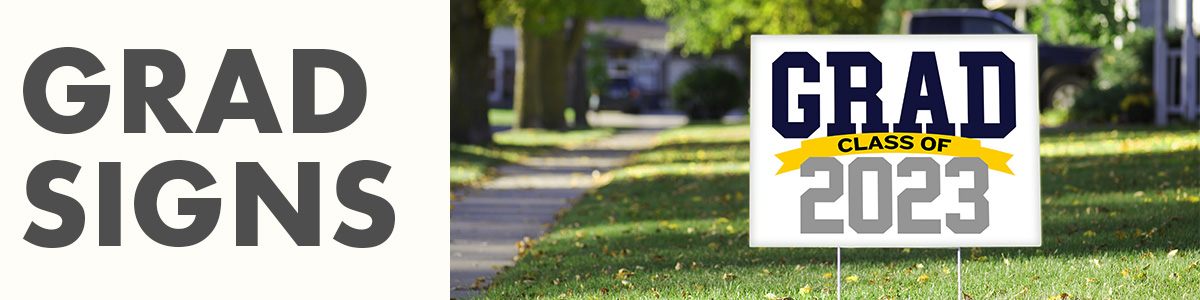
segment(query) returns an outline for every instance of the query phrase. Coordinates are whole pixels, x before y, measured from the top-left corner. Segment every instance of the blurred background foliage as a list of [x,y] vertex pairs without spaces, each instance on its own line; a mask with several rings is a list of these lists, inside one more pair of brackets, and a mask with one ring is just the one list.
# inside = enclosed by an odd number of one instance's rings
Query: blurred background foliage
[[733,109],[742,107],[745,102],[741,101],[746,93],[746,87],[737,75],[721,67],[711,66],[705,66],[694,69],[682,77],[672,88],[671,92],[675,107],[686,114],[690,120],[717,120],[729,113]]
[[1129,17],[1137,17],[1137,7],[1124,7],[1125,1],[1071,0],[1046,0],[1042,5],[1029,7],[1029,19],[1026,27],[1029,32],[1038,34],[1041,41],[1056,44],[1100,47],[1111,44],[1116,37],[1128,34],[1137,22]]
[[1119,1],[1071,0],[1047,0],[1041,5],[1029,8],[1028,32],[1037,33],[1040,41],[1052,44],[1096,47],[1102,49],[1095,61],[1096,76],[1082,92],[1078,94],[1073,104],[1057,107],[1044,113],[1055,120],[1050,123],[1071,122],[1148,122],[1153,118],[1152,69],[1154,31],[1150,28],[1137,28],[1137,22],[1139,11],[1136,2]]
[[607,49],[605,46],[605,41],[608,37],[607,33],[601,32],[588,33],[585,38],[584,53],[586,63],[586,67],[585,71],[587,79],[587,84],[589,93],[598,93],[607,86],[610,79],[608,72]]
[[1150,122],[1153,117],[1152,70],[1154,32],[1147,30],[1141,30],[1122,34],[1115,37],[1121,40],[1120,44],[1109,43],[1104,45],[1096,64],[1097,76],[1082,93],[1078,95],[1073,106],[1069,107],[1070,115],[1067,120],[1081,122]]
[[667,38],[670,43],[681,46],[681,54],[700,54],[709,55],[718,50],[748,47],[749,36],[753,34],[841,34],[874,33],[881,14],[883,0],[818,0],[800,1],[778,0],[738,0],[722,1],[704,0],[698,1],[676,0],[644,0],[647,16],[666,19],[671,30]]

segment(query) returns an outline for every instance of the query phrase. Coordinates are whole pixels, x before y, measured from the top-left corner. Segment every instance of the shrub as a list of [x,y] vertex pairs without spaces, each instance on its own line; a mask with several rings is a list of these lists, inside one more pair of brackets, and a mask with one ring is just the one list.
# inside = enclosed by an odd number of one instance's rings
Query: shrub
[[1070,108],[1071,120],[1087,122],[1147,122],[1153,117],[1152,84],[1152,62],[1154,33],[1148,30],[1142,30],[1120,36],[1120,49],[1115,44],[1106,47],[1096,65],[1097,75],[1089,87],[1077,96],[1074,106]]
[[672,87],[671,94],[676,108],[686,113],[691,120],[702,120],[719,119],[733,109],[742,106],[747,98],[742,81],[737,75],[721,67],[706,66],[696,68],[685,75]]
[[1127,16],[1132,15],[1122,1],[1070,0],[1050,0],[1038,5],[1029,7],[1028,14],[1027,28],[1029,32],[1038,34],[1038,40],[1054,44],[1078,45],[1099,47],[1111,44],[1115,37],[1126,34],[1131,23],[1136,23],[1136,19],[1131,19]]

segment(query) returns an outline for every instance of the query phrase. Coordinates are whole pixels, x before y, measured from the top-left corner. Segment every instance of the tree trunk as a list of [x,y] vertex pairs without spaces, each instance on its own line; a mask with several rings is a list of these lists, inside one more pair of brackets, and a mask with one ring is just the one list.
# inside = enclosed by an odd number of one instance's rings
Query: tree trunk
[[488,55],[491,32],[485,21],[485,14],[479,6],[479,0],[454,0],[451,4],[451,74],[450,83],[451,141],[456,143],[473,144],[489,144],[493,142],[491,129],[488,117],[489,104],[487,98],[489,59]]
[[585,69],[586,65],[582,52],[577,52],[570,66],[569,72],[570,78],[568,89],[568,93],[572,107],[575,113],[574,120],[574,128],[581,129],[591,128],[587,118],[587,114],[589,107],[589,100],[590,92],[587,86]]
[[566,130],[567,126],[564,114],[567,101],[566,87],[567,83],[567,58],[564,57],[566,48],[563,29],[551,30],[547,35],[541,36],[539,42],[540,75],[543,128],[553,130]]
[[540,53],[541,47],[540,38],[533,32],[525,27],[524,23],[519,17],[515,27],[519,42],[516,52],[514,91],[514,111],[516,118],[514,125],[515,129],[530,128],[539,128],[543,126],[542,113],[543,108],[542,81],[541,73],[542,69]]

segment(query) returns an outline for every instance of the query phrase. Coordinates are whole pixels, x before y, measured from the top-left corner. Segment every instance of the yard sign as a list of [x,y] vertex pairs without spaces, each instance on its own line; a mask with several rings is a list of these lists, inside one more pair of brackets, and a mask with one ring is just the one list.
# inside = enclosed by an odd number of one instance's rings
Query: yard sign
[[755,247],[978,247],[1041,246],[1036,36],[1032,35],[885,36],[758,36],[751,37],[751,163],[750,246]]

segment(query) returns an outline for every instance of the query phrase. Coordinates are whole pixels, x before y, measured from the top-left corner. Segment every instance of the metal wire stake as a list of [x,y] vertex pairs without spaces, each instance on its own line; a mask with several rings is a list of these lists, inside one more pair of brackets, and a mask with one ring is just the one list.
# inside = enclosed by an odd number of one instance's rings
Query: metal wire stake
[[841,279],[841,247],[837,247],[837,280],[836,278],[837,286],[837,300],[841,300]]
[[963,292],[962,291],[962,276],[961,247],[959,247],[957,253],[957,269],[958,291],[958,295],[954,299],[962,299]]

